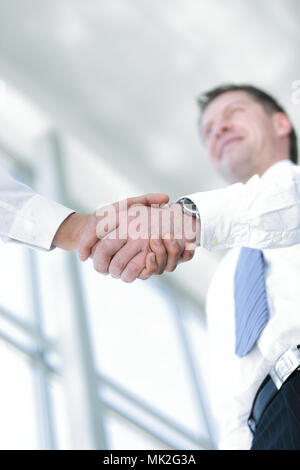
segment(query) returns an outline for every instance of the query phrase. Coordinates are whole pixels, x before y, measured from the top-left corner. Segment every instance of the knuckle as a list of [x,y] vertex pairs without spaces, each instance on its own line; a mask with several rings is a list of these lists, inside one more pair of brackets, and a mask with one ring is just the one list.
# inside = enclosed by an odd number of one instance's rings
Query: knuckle
[[159,254],[159,255],[163,255],[166,254],[166,250],[164,245],[162,243],[158,245],[155,248],[155,252]]
[[127,270],[130,275],[135,273],[140,272],[142,267],[136,262],[135,261],[131,261],[128,265]]
[[127,266],[121,276],[121,279],[125,282],[132,282],[137,278],[143,267],[138,264],[137,262],[133,261],[131,261]]
[[158,268],[164,268],[167,263],[167,259],[168,257],[166,252],[165,252],[156,256],[156,260],[157,262]]
[[136,278],[136,276],[131,273],[126,270],[126,272],[124,272],[121,276],[121,280],[126,283],[130,283],[134,281]]
[[156,266],[154,267],[154,266],[152,267],[148,269],[147,268],[146,275],[149,276],[150,276],[156,273],[157,266],[156,268]]
[[164,271],[167,264],[168,258],[166,253],[165,252],[162,256],[158,257],[157,258],[157,265],[155,269],[159,274],[162,274]]
[[123,264],[122,260],[115,260],[113,259],[110,265],[110,271],[113,270],[115,272],[119,272],[123,271],[124,267],[124,262]]
[[181,251],[181,250],[178,244],[177,243],[172,246],[171,251],[174,256],[178,256]]
[[165,271],[169,272],[173,272],[175,270],[176,266],[177,265],[168,265],[165,270]]
[[162,274],[164,271],[167,264],[167,257],[165,254],[164,256],[158,257],[157,258],[157,265],[151,267],[151,272],[158,274]]
[[103,253],[104,252],[105,252],[110,248],[112,243],[110,239],[108,238],[104,238],[104,240],[103,238],[99,244],[99,251]]

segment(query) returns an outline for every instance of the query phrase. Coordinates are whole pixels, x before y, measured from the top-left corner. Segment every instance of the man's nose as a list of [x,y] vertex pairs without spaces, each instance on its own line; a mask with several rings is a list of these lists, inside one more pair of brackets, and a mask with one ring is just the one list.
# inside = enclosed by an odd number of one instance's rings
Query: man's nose
[[218,139],[224,135],[227,132],[231,130],[232,130],[232,125],[230,122],[223,120],[222,120],[217,123],[216,124],[215,131],[215,135],[216,139]]

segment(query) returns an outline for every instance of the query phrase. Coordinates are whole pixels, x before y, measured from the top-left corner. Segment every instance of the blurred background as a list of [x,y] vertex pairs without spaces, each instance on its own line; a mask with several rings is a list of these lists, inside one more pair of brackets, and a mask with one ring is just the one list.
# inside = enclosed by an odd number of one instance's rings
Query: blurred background
[[[298,0],[121,0],[0,0],[0,162],[13,176],[35,188],[38,192],[78,211],[90,212],[100,205],[129,196],[151,192],[167,192],[172,200],[186,194],[220,187],[224,184],[213,173],[198,136],[196,99],[200,92],[225,82],[247,82],[263,88],[274,95],[288,111],[297,130],[300,116],[300,106],[292,103],[292,83],[300,78],[297,60],[300,37]],[[215,449],[218,433],[209,397],[209,365],[205,329],[205,295],[212,275],[224,253],[199,250],[191,262],[181,266],[174,272],[129,285],[94,272],[90,260],[81,265],[74,255],[56,251],[44,253],[0,242],[0,354],[1,376],[0,403],[0,449]]]

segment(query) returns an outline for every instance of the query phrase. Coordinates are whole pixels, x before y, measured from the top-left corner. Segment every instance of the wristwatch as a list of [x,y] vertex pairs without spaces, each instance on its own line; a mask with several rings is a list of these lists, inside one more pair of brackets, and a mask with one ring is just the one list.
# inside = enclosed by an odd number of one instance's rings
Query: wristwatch
[[175,202],[182,205],[183,212],[184,212],[192,216],[195,216],[199,221],[200,219],[200,215],[197,207],[192,200],[186,197],[183,197],[178,200]]

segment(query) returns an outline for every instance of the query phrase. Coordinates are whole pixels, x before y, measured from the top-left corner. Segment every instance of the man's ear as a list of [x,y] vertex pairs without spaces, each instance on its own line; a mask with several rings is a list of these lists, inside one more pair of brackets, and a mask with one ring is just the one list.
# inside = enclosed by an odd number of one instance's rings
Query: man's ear
[[287,136],[291,133],[292,129],[292,125],[288,117],[285,113],[281,112],[277,112],[272,115],[272,117],[274,128],[276,132],[279,137],[283,137]]

